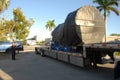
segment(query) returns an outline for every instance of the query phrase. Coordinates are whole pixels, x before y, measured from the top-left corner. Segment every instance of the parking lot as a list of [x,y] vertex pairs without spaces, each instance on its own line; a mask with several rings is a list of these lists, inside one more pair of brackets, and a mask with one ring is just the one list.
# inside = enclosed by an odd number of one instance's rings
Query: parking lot
[[[96,69],[95,69],[91,67],[87,67],[83,68],[68,64],[54,59],[48,58],[50,57],[41,57],[40,55],[36,55],[34,52],[34,47],[32,46],[31,48],[27,47],[25,52],[19,52],[21,53],[16,55],[16,59],[14,62],[11,58],[11,55],[0,55],[0,69],[1,69],[7,74],[12,77],[13,80],[113,80],[113,68],[114,66],[110,64],[102,65],[98,65],[100,66]],[[30,50],[28,49],[30,48]]]

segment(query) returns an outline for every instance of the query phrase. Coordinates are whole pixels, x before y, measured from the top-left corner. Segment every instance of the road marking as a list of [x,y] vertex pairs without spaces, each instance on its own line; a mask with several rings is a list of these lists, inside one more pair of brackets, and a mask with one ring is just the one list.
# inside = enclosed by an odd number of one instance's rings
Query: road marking
[[0,78],[3,80],[14,80],[11,76],[6,73],[1,69],[0,70]]

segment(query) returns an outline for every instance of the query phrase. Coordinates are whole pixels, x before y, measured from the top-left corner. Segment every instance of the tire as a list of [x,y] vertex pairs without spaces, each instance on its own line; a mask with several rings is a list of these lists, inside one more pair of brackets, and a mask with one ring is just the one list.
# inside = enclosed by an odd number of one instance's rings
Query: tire
[[44,56],[44,50],[42,48],[40,51],[40,54],[43,58]]
[[41,54],[39,53],[37,48],[35,48],[35,54]]

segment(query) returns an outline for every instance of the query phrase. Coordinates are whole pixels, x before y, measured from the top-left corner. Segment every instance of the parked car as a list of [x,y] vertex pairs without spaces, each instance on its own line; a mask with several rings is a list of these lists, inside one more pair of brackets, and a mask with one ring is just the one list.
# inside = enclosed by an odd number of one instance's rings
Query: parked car
[[[11,49],[13,43],[8,41],[1,41],[0,44],[0,52],[7,52],[5,53],[11,52],[12,47]],[[23,51],[24,49],[23,50],[23,45],[22,41],[15,41],[14,43],[16,46],[16,50],[19,51]]]

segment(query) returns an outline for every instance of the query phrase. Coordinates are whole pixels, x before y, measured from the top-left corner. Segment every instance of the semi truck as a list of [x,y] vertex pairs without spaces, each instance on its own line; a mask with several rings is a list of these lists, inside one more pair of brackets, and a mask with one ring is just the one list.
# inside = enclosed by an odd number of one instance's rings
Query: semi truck
[[97,64],[100,64],[113,63],[115,62],[114,53],[116,51],[120,51],[120,43],[112,42],[104,42],[103,40],[105,33],[105,26],[104,19],[102,15],[98,9],[93,6],[87,5],[69,13],[66,18],[64,22],[64,23],[59,24],[52,32],[52,39],[51,46],[49,47],[35,47],[36,54],[40,54],[43,56],[48,56],[61,61],[75,65],[82,67],[89,66],[97,67]]

